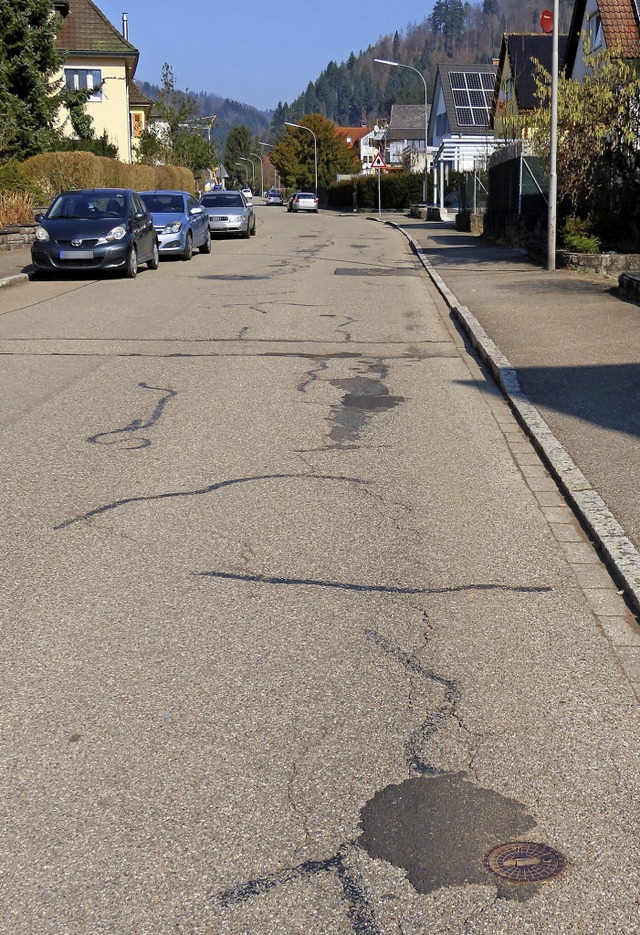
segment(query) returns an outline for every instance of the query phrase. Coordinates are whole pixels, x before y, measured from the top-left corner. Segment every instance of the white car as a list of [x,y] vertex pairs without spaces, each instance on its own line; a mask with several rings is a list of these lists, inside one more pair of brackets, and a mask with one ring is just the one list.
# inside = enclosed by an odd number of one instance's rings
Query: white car
[[319,209],[318,204],[318,199],[315,194],[306,192],[298,192],[293,197],[290,210],[293,212],[304,211],[310,211],[318,213]]
[[249,187],[241,188],[242,193],[243,193],[248,204],[252,204],[253,199],[253,195],[252,191]]

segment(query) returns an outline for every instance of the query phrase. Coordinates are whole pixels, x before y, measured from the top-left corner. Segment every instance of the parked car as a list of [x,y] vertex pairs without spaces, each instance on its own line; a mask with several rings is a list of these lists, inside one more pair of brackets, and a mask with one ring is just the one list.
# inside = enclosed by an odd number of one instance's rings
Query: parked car
[[61,192],[54,200],[45,214],[37,216],[38,224],[31,250],[32,262],[36,272],[49,273],[68,271],[119,271],[129,278],[135,278],[139,265],[146,263],[149,269],[157,269],[159,264],[158,240],[151,216],[139,195],[131,189],[86,189]]
[[306,211],[319,212],[318,199],[315,194],[306,192],[298,192],[293,196],[290,210],[294,212],[302,211]]
[[265,201],[267,205],[273,204],[282,206],[284,203],[283,198],[281,192],[277,189],[271,189],[266,192],[265,197]]
[[232,190],[226,190],[217,192],[209,192],[202,195],[200,203],[207,211],[209,228],[211,233],[232,233],[247,238],[256,233],[256,220],[252,205],[248,204],[242,191]]
[[242,188],[242,192],[248,204],[253,204],[253,193],[250,187],[247,187]]
[[184,260],[191,260],[194,248],[198,248],[201,253],[209,254],[211,250],[211,237],[209,229],[207,212],[190,193],[183,191],[172,191],[158,190],[139,192],[140,196],[151,215],[158,239],[160,255],[178,255]]

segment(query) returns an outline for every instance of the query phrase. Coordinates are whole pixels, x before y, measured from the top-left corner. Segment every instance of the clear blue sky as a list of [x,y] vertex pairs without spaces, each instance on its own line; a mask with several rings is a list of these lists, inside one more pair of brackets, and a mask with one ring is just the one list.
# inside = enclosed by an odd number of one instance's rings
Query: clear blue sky
[[352,50],[356,55],[384,35],[405,29],[408,24],[422,22],[431,12],[434,0],[408,0],[398,3],[393,0],[262,0],[258,3],[226,0],[217,3],[203,0],[93,0],[116,28],[121,29],[122,12],[127,12],[129,19],[129,39],[141,52],[136,78],[160,84],[162,64],[166,61],[172,66],[178,88],[210,92],[264,109],[274,108],[279,100],[290,102],[306,89],[308,82],[316,80],[329,61],[343,62]]

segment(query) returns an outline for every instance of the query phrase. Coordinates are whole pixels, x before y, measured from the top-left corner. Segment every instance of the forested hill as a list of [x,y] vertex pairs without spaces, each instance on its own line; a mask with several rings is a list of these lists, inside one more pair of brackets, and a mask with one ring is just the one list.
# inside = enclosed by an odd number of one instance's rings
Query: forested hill
[[[186,93],[193,97],[197,103],[198,113],[202,115],[217,115],[212,130],[212,139],[223,150],[229,129],[236,124],[242,124],[249,128],[252,134],[259,134],[270,126],[274,113],[270,111],[261,111],[253,107],[233,100],[222,98],[212,93],[187,91]],[[136,79],[137,84],[143,93],[152,100],[156,99],[161,90],[157,85]]]
[[[437,64],[449,62],[472,63],[489,63],[498,56],[503,33],[541,33],[539,19],[545,0],[486,0],[469,4],[461,0],[435,0],[432,12],[424,21],[382,38],[366,50],[349,56],[345,63],[330,62],[315,82],[310,81],[306,90],[290,104],[279,102],[274,112],[273,129],[278,130],[285,120],[299,120],[303,115],[319,112],[341,126],[359,126],[389,116],[392,103],[423,103],[424,87],[418,76],[407,69],[394,68],[374,63],[376,57],[414,66],[425,75],[429,95],[433,88]],[[574,0],[560,0],[560,32],[568,31]]]

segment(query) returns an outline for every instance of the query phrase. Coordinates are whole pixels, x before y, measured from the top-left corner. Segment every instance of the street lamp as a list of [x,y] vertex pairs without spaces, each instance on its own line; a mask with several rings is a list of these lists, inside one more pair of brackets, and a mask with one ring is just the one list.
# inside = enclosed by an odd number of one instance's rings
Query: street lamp
[[314,139],[314,156],[315,178],[315,194],[317,197],[318,191],[318,170],[317,147],[317,138],[315,132],[308,127],[295,123],[284,121],[285,125],[305,130],[311,133]]
[[251,152],[250,155],[255,157],[260,160],[261,176],[261,197],[264,196],[264,167],[262,159],[262,155]]
[[429,113],[428,104],[428,91],[426,81],[422,72],[412,66],[393,61],[378,59],[376,57],[375,62],[394,67],[399,67],[408,69],[419,75],[424,85],[424,107],[425,129],[425,159],[424,182],[423,194],[426,205],[428,198],[428,171],[427,150],[428,128]]
[[[237,157],[244,162],[247,162],[251,164],[252,169],[253,181],[253,185],[255,189],[255,166],[254,161],[246,157]],[[247,176],[247,183],[248,181],[248,174]],[[248,172],[248,166],[247,168],[247,174]]]
[[[274,187],[279,188],[279,176],[278,172],[272,164],[272,168],[274,169]],[[259,145],[269,147],[274,147],[275,144],[270,143],[262,141],[258,141]]]

